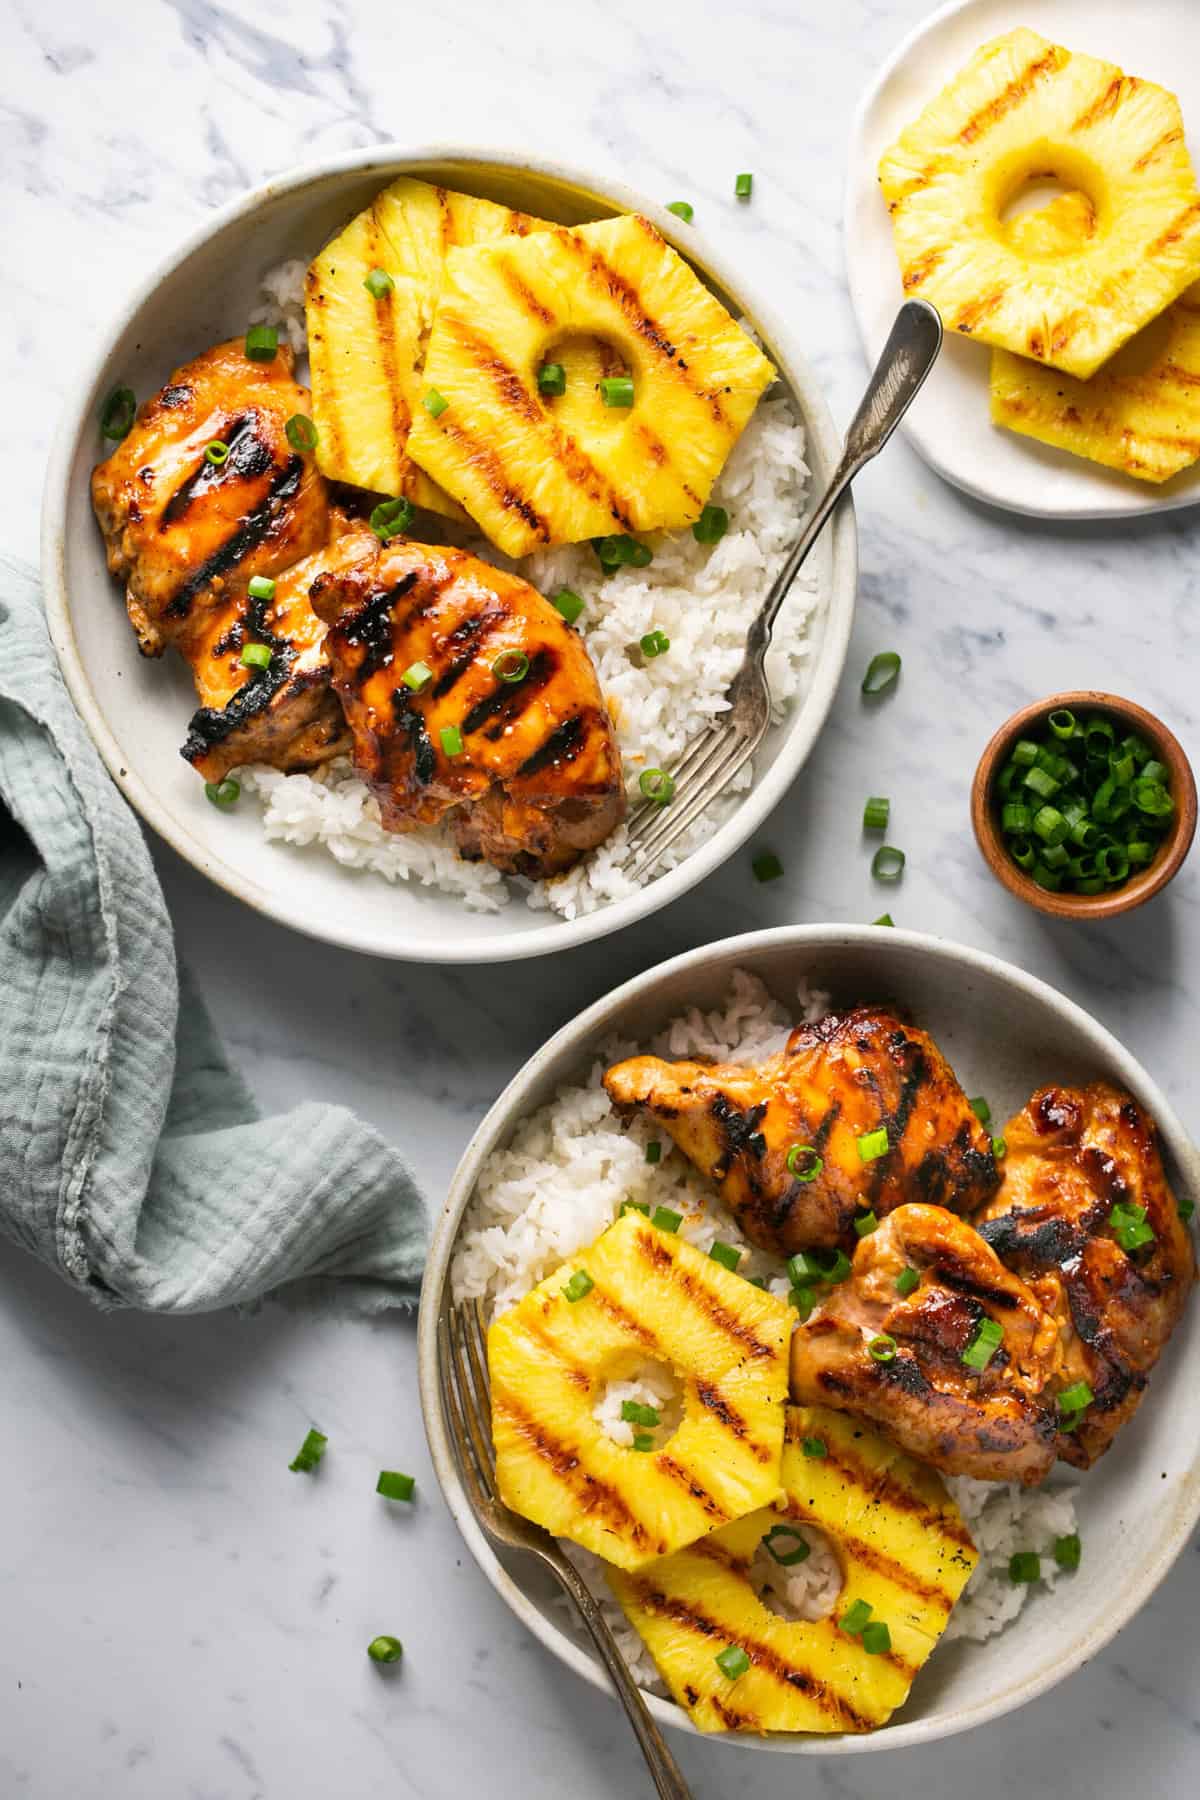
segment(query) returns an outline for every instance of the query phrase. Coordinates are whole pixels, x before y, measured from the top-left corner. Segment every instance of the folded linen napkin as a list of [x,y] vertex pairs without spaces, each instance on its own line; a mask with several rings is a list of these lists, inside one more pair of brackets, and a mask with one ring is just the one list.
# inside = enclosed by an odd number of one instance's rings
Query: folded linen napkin
[[101,1304],[177,1313],[207,1311],[277,1293],[288,1299],[330,1298],[357,1311],[412,1304],[417,1294],[426,1238],[424,1204],[403,1159],[376,1133],[341,1107],[304,1103],[286,1116],[264,1119],[220,1048],[201,997],[176,965],[171,928],[155,872],[137,823],[100,762],[61,682],[31,570],[0,557],[0,1229]]

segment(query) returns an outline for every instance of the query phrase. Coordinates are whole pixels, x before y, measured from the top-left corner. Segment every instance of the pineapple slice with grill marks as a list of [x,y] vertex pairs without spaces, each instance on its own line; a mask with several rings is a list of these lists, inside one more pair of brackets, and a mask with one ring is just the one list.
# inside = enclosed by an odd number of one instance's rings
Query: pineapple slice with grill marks
[[[423,408],[415,416],[408,449],[416,461],[466,508],[497,546],[512,557],[591,537],[685,526],[698,518],[718,473],[775,371],[740,326],[647,220],[634,214],[569,229],[559,227],[495,244],[451,252],[425,362],[424,381],[446,404],[435,418]],[[633,405],[606,405],[599,382],[606,374],[632,376]],[[567,387],[561,398],[540,393],[537,370],[547,361],[565,366]]]
[[[1163,482],[1200,460],[1200,286],[1198,282],[1124,346],[1110,362],[1085,382],[998,349],[992,351],[991,412],[994,423],[1148,482]],[[1014,235],[1044,254],[1053,244],[1079,242],[1094,231],[1094,213],[1085,195],[1064,194],[1046,207],[1013,220]]]
[[[675,1697],[701,1731],[862,1733],[882,1725],[907,1698],[912,1682],[936,1644],[978,1559],[970,1534],[937,1475],[849,1416],[820,1407],[788,1407],[780,1502],[639,1571],[607,1570],[609,1584]],[[763,1536],[779,1524],[817,1527],[831,1543],[843,1571],[843,1587],[830,1617],[815,1621],[784,1619],[764,1605],[751,1579],[751,1564]],[[837,1623],[861,1599],[890,1631],[891,1650],[872,1654]],[[739,1646],[751,1661],[745,1673],[731,1681],[714,1659],[729,1646]],[[803,1442],[817,1437],[826,1446],[824,1457],[806,1457]]]
[[[635,1569],[761,1506],[778,1494],[787,1376],[787,1346],[793,1320],[790,1308],[636,1213],[629,1213],[491,1326],[488,1343],[497,1477],[501,1497],[512,1509],[625,1569]],[[651,1358],[675,1370],[683,1383],[683,1418],[677,1430],[651,1452],[614,1443],[592,1413],[608,1382],[631,1378]],[[570,1301],[563,1289],[579,1269],[595,1284],[581,1299]]]
[[[883,156],[878,175],[890,211],[904,288],[935,303],[948,327],[1085,379],[1200,276],[1200,201],[1176,96],[1094,57],[1073,53],[1021,28],[987,43]],[[1001,215],[1023,186],[1049,175],[1089,197],[1096,227],[1084,240],[1035,250]]]
[[[326,477],[397,497],[401,495],[430,510],[461,518],[461,510],[407,455],[410,422],[425,390],[419,375],[449,248],[539,229],[541,222],[495,203],[402,177],[385,189],[333,239],[313,262],[306,276],[306,310],[318,462]],[[377,297],[363,284],[374,269],[389,276],[392,286]]]

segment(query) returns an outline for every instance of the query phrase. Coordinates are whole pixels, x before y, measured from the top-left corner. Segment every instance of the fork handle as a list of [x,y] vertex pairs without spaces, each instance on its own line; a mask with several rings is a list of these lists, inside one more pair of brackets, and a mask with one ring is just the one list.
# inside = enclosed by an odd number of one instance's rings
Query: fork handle
[[640,1745],[660,1800],[692,1800],[691,1790],[686,1783],[631,1674],[599,1605],[568,1557],[544,1559],[578,1609],[611,1678]]
[[911,299],[902,306],[846,436],[843,453],[826,488],[816,504],[804,530],[771,589],[755,627],[767,639],[796,574],[841,497],[865,463],[878,454],[900,422],[936,360],[943,337],[941,318],[934,307],[922,299]]

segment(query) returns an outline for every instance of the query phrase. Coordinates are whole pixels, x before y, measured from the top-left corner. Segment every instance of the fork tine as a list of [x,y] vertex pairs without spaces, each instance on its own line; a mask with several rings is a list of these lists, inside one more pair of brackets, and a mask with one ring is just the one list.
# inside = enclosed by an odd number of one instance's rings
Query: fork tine
[[477,1300],[458,1309],[478,1404],[476,1410],[486,1458],[486,1473],[489,1479],[494,1479],[494,1447],[491,1434],[491,1398],[481,1300]]
[[450,1313],[443,1313],[438,1328],[441,1345],[441,1365],[443,1400],[450,1428],[450,1435],[456,1461],[474,1511],[478,1513],[487,1507],[488,1502],[473,1455],[464,1418],[462,1404],[457,1384],[458,1365],[450,1323]]
[[[698,759],[722,741],[725,735],[725,719],[720,720],[699,734],[687,744],[677,761],[667,769],[677,783],[690,776],[694,770]],[[658,815],[661,811],[660,803],[647,799],[635,811],[628,822],[628,831],[631,839],[636,836],[646,821]]]
[[482,1422],[479,1396],[475,1386],[471,1365],[470,1335],[463,1307],[452,1307],[451,1314],[456,1369],[459,1379],[459,1395],[473,1452],[478,1465],[482,1484],[490,1494],[493,1484],[493,1467],[490,1452],[490,1418],[486,1431]]
[[[705,781],[709,770],[721,757],[730,742],[735,741],[727,730],[721,729],[712,734],[704,750],[704,754],[693,761],[684,774],[672,770],[672,778],[676,784],[676,790],[685,785],[690,790],[695,784]],[[651,801],[647,807],[629,827],[630,841],[640,842],[647,836],[653,836],[655,821],[662,819],[668,808],[660,803]]]
[[674,807],[664,816],[661,828],[640,841],[637,854],[631,863],[625,865],[625,872],[634,878],[654,864],[678,837],[688,828],[719,795],[756,748],[755,739],[738,739],[728,746],[727,754],[709,769],[701,786],[693,793],[690,788],[680,807]]

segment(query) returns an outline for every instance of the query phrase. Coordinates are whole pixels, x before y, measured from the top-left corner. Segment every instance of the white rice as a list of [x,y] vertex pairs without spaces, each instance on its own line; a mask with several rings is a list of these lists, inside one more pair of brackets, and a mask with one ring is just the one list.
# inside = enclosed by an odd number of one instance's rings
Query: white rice
[[[586,602],[578,624],[613,714],[631,798],[643,769],[665,766],[726,707],[724,692],[740,664],[746,632],[801,524],[808,478],[803,430],[786,395],[763,399],[731,454],[711,496],[729,512],[730,529],[715,546],[699,545],[690,530],[648,535],[655,559],[645,569],[625,568],[605,578],[589,544],[546,551],[512,564],[479,540],[465,547],[518,573],[547,595],[568,586]],[[341,865],[457,893],[474,910],[494,912],[522,893],[528,905],[572,918],[637,891],[622,867],[630,854],[624,827],[564,875],[547,882],[508,881],[494,870],[464,862],[440,826],[400,834],[383,831],[377,803],[346,761],[309,775],[288,775],[259,766],[242,772],[243,785],[261,800],[266,837],[290,845],[321,844]],[[785,603],[766,663],[776,719],[780,719],[807,688],[811,645],[809,633],[820,604],[811,578],[799,577]],[[279,325],[298,354],[304,353],[303,264],[294,260],[267,273],[257,317]],[[684,859],[732,813],[754,777],[747,763],[726,796],[663,857],[660,872]],[[630,658],[644,634],[665,631],[671,650],[655,659]],[[426,515],[422,538],[456,538],[453,528]]]
[[[697,1056],[752,1063],[781,1047],[794,1022],[820,1017],[829,997],[802,982],[794,1009],[783,1008],[754,975],[736,972],[725,1008],[704,1014],[695,1008],[675,1020],[647,1047],[616,1039],[605,1045],[585,1084],[561,1088],[554,1099],[519,1124],[508,1144],[488,1157],[462,1225],[451,1273],[455,1299],[483,1297],[492,1317],[500,1315],[611,1224],[625,1199],[667,1206],[683,1215],[680,1234],[705,1252],[717,1238],[744,1249],[738,1273],[765,1278],[771,1291],[786,1296],[790,1285],[781,1260],[749,1244],[700,1172],[664,1139],[660,1163],[646,1164],[645,1145],[659,1134],[647,1119],[619,1123],[601,1084],[605,1067],[642,1049],[670,1058]],[[1053,1557],[1054,1541],[1077,1530],[1073,1486],[1032,1490],[953,1477],[947,1484],[980,1551],[980,1561],[953,1613],[944,1638],[983,1641],[1017,1617],[1034,1589],[1009,1580],[1009,1559],[1015,1551],[1035,1551],[1041,1558],[1042,1585],[1052,1587],[1062,1574]],[[600,1560],[575,1545],[564,1545],[598,1597],[640,1685],[659,1694],[667,1692],[640,1640],[608,1592]],[[787,1571],[786,1603],[796,1617],[824,1617],[836,1603],[839,1586],[814,1532],[814,1552],[807,1561]],[[662,1377],[645,1369],[629,1384],[612,1384],[594,1414],[617,1442],[634,1429],[619,1419],[622,1397],[655,1404]]]

